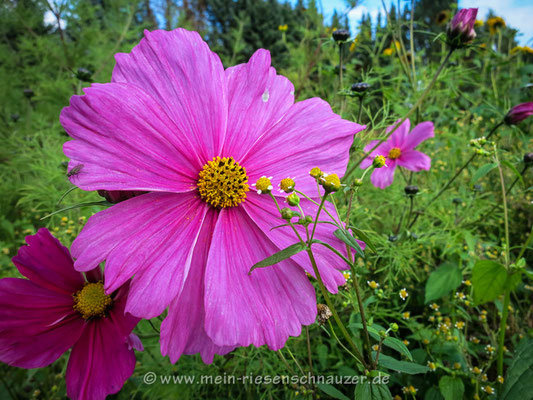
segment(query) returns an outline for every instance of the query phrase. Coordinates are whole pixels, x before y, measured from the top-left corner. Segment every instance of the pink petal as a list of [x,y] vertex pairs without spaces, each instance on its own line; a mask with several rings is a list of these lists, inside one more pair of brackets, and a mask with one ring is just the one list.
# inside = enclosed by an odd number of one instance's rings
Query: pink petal
[[226,72],[228,87],[229,111],[227,133],[223,154],[228,156],[232,156],[238,160],[248,151],[259,137],[280,120],[285,113],[294,102],[294,88],[291,82],[286,78],[276,74],[276,70],[271,65],[270,51],[261,49],[256,51],[247,63],[228,68]]
[[[167,116],[158,103],[145,92],[132,85],[113,83],[93,86],[85,90],[86,96],[72,96],[70,106],[63,109],[60,120],[64,128],[75,140],[65,143],[64,148],[65,155],[71,159],[69,166],[71,182],[85,190],[132,190],[181,192],[193,190],[198,172],[203,165],[195,155],[194,148],[184,136],[177,134],[178,128]],[[73,168],[78,172],[73,174]]]
[[150,94],[160,105],[174,122],[178,129],[174,134],[188,137],[193,145],[191,150],[200,155],[204,163],[220,153],[226,129],[228,106],[226,79],[223,66],[218,56],[210,50],[208,46],[197,33],[178,28],[172,31],[157,30],[152,32],[145,31],[145,38],[127,54],[120,53],[115,56],[117,63],[113,72],[112,82],[126,82],[138,86]]
[[[395,147],[402,149],[405,141],[409,133],[410,123],[409,119],[406,119],[394,132],[387,141],[392,149]],[[386,130],[387,134],[391,132],[394,128],[402,119],[398,119],[393,125],[389,126]]]
[[275,177],[275,182],[287,177],[294,177],[298,189],[308,193],[316,193],[316,182],[309,175],[309,171],[314,167],[318,167],[323,171],[329,173],[336,173],[340,176],[345,172],[348,161],[349,151],[354,135],[366,127],[342,119],[336,114],[332,112],[330,107],[324,100],[313,98],[294,104],[277,124],[262,136],[242,160],[242,165],[246,167],[250,182],[253,183],[263,175]]
[[407,135],[406,139],[403,144],[402,150],[406,151],[413,149],[418,146],[421,142],[433,137],[434,137],[434,125],[432,121],[427,121],[419,124]]
[[105,286],[108,293],[113,292],[135,275],[132,281],[126,311],[138,317],[151,318],[160,314],[181,291],[189,270],[193,250],[208,207],[207,203],[201,201],[197,193],[174,194],[166,193],[149,193],[122,202],[92,216],[71,247],[72,254],[77,258],[75,266],[79,270],[86,270],[106,259],[105,276]]
[[409,150],[411,151],[403,152],[401,155],[396,161],[398,165],[403,167],[412,171],[429,170],[431,166],[431,158],[425,154],[421,152],[414,150]]
[[67,248],[62,245],[46,228],[42,228],[34,235],[28,236],[25,238],[28,245],[20,248],[18,254],[13,259],[14,264],[16,265],[20,273],[25,276],[37,285],[62,294],[70,295],[83,287],[85,281],[83,275],[76,271],[73,266],[73,261]]
[[379,188],[384,189],[392,184],[397,163],[398,160],[393,160],[387,159],[387,163],[386,166],[376,169],[372,172],[371,177],[371,181],[373,185]]
[[134,371],[136,361],[134,352],[128,343],[129,333],[124,333],[121,324],[115,320],[120,317],[118,313],[112,313],[108,316],[88,323],[87,328],[72,350],[69,360],[66,374],[67,394],[72,400],[104,400],[108,394],[117,393]]
[[225,354],[234,349],[235,346],[216,346],[204,330],[205,319],[204,298],[204,277],[211,240],[219,212],[211,208],[206,217],[197,244],[194,250],[190,271],[181,294],[174,299],[169,307],[168,314],[161,326],[161,355],[168,355],[172,363],[176,363],[182,354],[191,354],[200,353],[204,363],[211,363],[215,354]]
[[275,351],[283,346],[289,335],[296,336],[300,334],[302,325],[312,324],[316,315],[316,302],[314,290],[303,271],[290,259],[273,266],[255,270],[249,275],[250,268],[256,263],[273,254],[279,250],[250,219],[242,207],[222,209],[214,233],[205,274],[205,330],[216,345],[260,346],[266,344]]
[[26,279],[10,278],[0,279],[0,361],[15,366],[23,368],[35,368],[47,366],[53,362],[74,345],[84,330],[85,323],[81,316],[73,310],[73,297],[69,295],[50,290]]
[[[298,240],[292,229],[287,227],[272,229],[275,225],[282,225],[285,221],[281,220],[275,204],[270,197],[261,195],[252,195],[243,207],[253,221],[278,248],[283,249],[294,243]],[[345,284],[345,279],[341,271],[350,268],[341,259],[323,246],[315,245],[313,251],[320,274],[327,289],[333,293],[337,293],[339,286]],[[334,236],[333,231],[337,229],[333,224],[318,224],[314,238],[332,245],[345,254],[345,247],[341,241]],[[307,253],[302,252],[290,258],[314,278],[315,275]],[[301,206],[308,215],[316,216],[318,207],[307,200],[301,199]],[[320,221],[332,221],[324,211],[320,216]],[[302,238],[306,238],[304,227],[297,227]],[[279,206],[286,207],[286,203]]]

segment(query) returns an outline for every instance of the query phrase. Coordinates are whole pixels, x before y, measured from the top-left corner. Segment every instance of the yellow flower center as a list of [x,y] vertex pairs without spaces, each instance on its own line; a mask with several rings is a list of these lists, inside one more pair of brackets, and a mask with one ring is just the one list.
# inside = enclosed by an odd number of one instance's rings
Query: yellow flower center
[[74,309],[80,313],[84,319],[87,319],[97,317],[103,317],[108,308],[112,305],[113,301],[110,296],[105,294],[104,287],[102,282],[95,283],[86,283],[82,289],[73,294],[74,302]]
[[246,194],[249,190],[248,181],[245,168],[241,166],[231,157],[227,158],[216,157],[203,166],[203,170],[199,174],[198,185],[199,192],[202,199],[213,206],[220,208],[233,207],[246,200]]
[[258,194],[262,194],[262,193],[266,194],[270,193],[273,187],[270,178],[266,177],[267,176],[263,176],[257,180],[255,184],[251,186],[255,186]]
[[286,179],[282,179],[280,183],[280,188],[283,192],[288,193],[289,193],[293,192],[295,187],[295,183],[293,179],[289,178],[284,178]]
[[391,159],[392,160],[399,158],[401,155],[401,149],[396,147],[393,147],[389,152],[387,158]]

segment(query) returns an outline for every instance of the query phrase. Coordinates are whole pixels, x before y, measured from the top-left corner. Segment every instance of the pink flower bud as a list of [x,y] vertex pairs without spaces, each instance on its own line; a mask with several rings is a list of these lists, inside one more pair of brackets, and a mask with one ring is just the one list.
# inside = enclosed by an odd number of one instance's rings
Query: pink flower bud
[[471,42],[476,37],[476,33],[474,27],[478,10],[477,8],[471,8],[467,9],[463,9],[459,10],[450,23],[447,28],[448,42],[452,47],[460,47]]
[[533,102],[527,102],[518,105],[512,108],[507,114],[504,119],[505,123],[509,125],[515,125],[527,118],[528,116],[533,115]]

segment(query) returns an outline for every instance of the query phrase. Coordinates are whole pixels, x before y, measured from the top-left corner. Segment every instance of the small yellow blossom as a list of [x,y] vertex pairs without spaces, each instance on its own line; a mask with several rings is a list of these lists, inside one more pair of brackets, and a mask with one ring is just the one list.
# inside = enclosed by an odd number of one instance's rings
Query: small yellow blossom
[[404,288],[399,291],[399,295],[402,300],[405,301],[409,294],[408,293],[406,289]]
[[439,309],[439,305],[435,303],[432,303],[430,306],[431,309],[435,311],[438,311]]
[[288,25],[286,24],[282,24],[284,25],[279,25],[278,28],[279,31],[284,32],[288,30]]
[[402,318],[405,320],[409,320],[410,318],[410,312],[408,311],[402,313]]
[[375,289],[379,287],[379,283],[376,282],[372,280],[373,281],[367,281],[367,283],[370,288]]
[[433,362],[428,361],[427,366],[433,371],[437,370],[435,369],[437,368],[435,363]]
[[502,376],[498,376],[497,379],[497,381],[501,384],[505,383],[504,382],[504,378]]
[[481,390],[490,395],[495,394],[495,390],[490,386],[483,386],[482,385]]

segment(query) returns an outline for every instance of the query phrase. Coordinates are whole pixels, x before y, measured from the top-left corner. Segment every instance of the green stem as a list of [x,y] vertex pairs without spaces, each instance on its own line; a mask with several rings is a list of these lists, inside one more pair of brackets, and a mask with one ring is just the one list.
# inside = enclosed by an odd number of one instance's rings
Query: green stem
[[498,343],[497,368],[498,374],[499,376],[503,376],[503,368],[504,348],[505,336],[507,323],[508,311],[510,300],[510,290],[506,289],[504,297],[504,301],[503,305],[501,322],[500,323],[500,327]]
[[[455,174],[440,190],[423,208],[423,209],[419,211],[409,226],[410,229],[414,225],[417,220],[419,215],[423,213],[429,206],[443,194],[468,165],[477,157],[477,153],[474,153],[467,161]],[[503,123],[503,121],[494,126],[485,139],[489,139]]]
[[413,106],[394,128],[383,139],[379,139],[375,146],[363,155],[363,157],[346,173],[345,177],[350,176],[360,164],[365,159],[382,143],[387,140],[412,113],[420,106],[427,96],[435,84],[440,74],[444,68],[452,54],[455,48],[451,48],[443,61],[436,72],[431,82],[426,88],[418,100]]
[[[504,249],[505,257],[505,267],[509,275],[510,261],[510,249],[509,232],[508,213],[506,197],[505,183],[503,173],[498,157],[496,146],[494,146],[494,151],[495,159],[499,173],[502,195],[502,200],[504,211],[505,243]],[[497,367],[498,375],[503,376],[503,368],[504,346],[507,323],[508,311],[510,300],[510,289],[506,288],[505,290],[503,307],[499,330],[498,346]]]
[[311,249],[308,249],[307,252],[315,274],[321,292],[325,300],[327,305],[331,311],[335,320],[341,331],[346,340],[350,346],[357,360],[361,362],[366,369],[367,365],[361,353],[353,341],[353,340],[343,324],[334,305],[331,300],[322,279],[315,259]]

